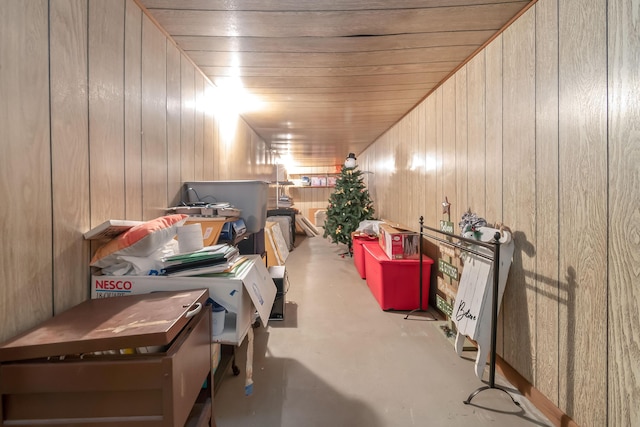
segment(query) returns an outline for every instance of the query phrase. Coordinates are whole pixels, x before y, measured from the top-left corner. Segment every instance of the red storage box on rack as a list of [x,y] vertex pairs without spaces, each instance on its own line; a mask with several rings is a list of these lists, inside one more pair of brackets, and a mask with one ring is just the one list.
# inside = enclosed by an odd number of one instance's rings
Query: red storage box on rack
[[354,264],[361,278],[366,279],[365,262],[364,245],[379,245],[377,238],[358,236],[354,235],[352,238],[353,258]]
[[[363,245],[365,260],[366,280],[369,288],[383,310],[411,310],[419,308],[420,303],[419,288],[419,273],[420,263],[419,259],[401,259],[391,260],[379,245]],[[422,308],[428,307],[431,267],[433,260],[423,255]]]

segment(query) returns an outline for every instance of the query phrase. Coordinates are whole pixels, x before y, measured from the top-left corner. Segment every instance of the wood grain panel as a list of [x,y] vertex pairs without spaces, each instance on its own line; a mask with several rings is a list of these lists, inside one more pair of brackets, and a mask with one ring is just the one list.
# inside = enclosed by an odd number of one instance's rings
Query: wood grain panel
[[88,103],[87,78],[87,2],[83,0],[64,0],[50,3],[49,19],[50,23],[50,72],[51,90],[50,94],[52,187],[53,191],[53,257],[54,261],[53,296],[54,314],[59,313],[87,299],[89,295],[86,284],[89,273],[90,244],[80,236],[90,228],[89,182]]
[[502,172],[503,168],[503,138],[502,134],[503,122],[503,106],[502,69],[503,65],[502,46],[502,35],[500,35],[485,49],[486,63],[486,167],[487,174],[486,185],[486,220],[491,223],[501,222],[503,218],[502,208],[503,180]]
[[536,238],[538,243],[536,251],[536,312],[537,348],[541,349],[537,353],[534,384],[548,399],[558,406],[558,379],[560,375],[558,364],[558,304],[566,304],[566,287],[561,287],[558,275],[558,125],[558,37],[557,0],[547,0],[536,4],[536,190]]
[[[417,171],[416,176],[416,180],[413,187],[415,189],[421,189],[417,194],[412,194],[417,197],[413,212],[412,224],[418,231],[418,220],[420,216],[424,216],[426,221],[428,208],[433,209],[433,204],[430,199],[433,198],[433,186],[428,186],[429,171],[427,168],[427,162],[426,119],[426,103],[422,102],[414,109],[414,130],[416,150],[412,159],[412,165]],[[409,191],[410,195],[415,192]]]
[[195,151],[195,70],[191,62],[182,53],[181,60],[181,156],[181,181],[193,181],[195,177],[194,171]]
[[406,191],[409,177],[407,164],[409,163],[407,148],[410,136],[410,112],[405,118],[394,126],[394,135],[392,143],[396,166],[396,170],[388,184],[395,189],[393,195],[394,199],[394,211],[393,215],[390,219],[408,226],[405,212],[410,208],[411,202],[406,199]]
[[[503,137],[502,133],[503,119],[502,57],[502,35],[498,35],[484,50],[486,62],[485,66],[486,114],[486,158],[485,162],[486,174],[486,213],[485,219],[490,223],[502,222],[503,218]],[[504,352],[503,340],[504,334],[504,314],[501,309],[499,316],[497,336],[497,353],[502,356]]]
[[359,159],[363,159],[363,163],[366,165],[367,177],[367,190],[369,190],[369,194],[373,202],[374,214],[377,219],[379,216],[377,201],[378,197],[377,196],[376,171],[376,144],[372,144],[363,152],[359,154]]
[[[249,144],[251,148],[250,153],[251,158],[247,160],[251,169],[251,178],[259,178],[263,176],[263,167],[259,161],[258,161],[263,151],[263,142],[259,135],[249,126],[247,124],[247,128],[249,132]],[[268,176],[267,179],[271,179]]]
[[[262,136],[255,134],[259,141],[260,151],[259,155],[261,159],[259,163],[261,166],[261,177],[269,182],[272,178],[273,166],[271,165],[270,152],[270,147]],[[215,126],[214,131],[215,133]]]
[[[436,97],[434,93],[424,101],[424,115],[423,120],[425,124],[425,173],[424,184],[425,198],[423,210],[425,225],[435,227],[440,219],[441,207],[438,191],[437,181],[437,129],[438,125],[436,119]],[[436,254],[431,253],[432,257]]]
[[384,166],[384,153],[388,130],[387,133],[383,134],[375,143],[374,162],[374,177],[376,197],[374,203],[378,218],[384,218],[384,210],[386,206],[384,202],[384,198],[387,186],[384,184],[387,172]]
[[377,90],[374,88],[367,92],[333,92],[329,89],[325,92],[314,91],[314,93],[310,93],[301,87],[298,92],[293,92],[289,89],[284,89],[281,94],[266,93],[259,94],[259,99],[269,105],[273,102],[278,102],[282,105],[297,103],[313,103],[318,102],[327,103],[331,102],[335,105],[342,103],[350,102],[397,101],[409,99],[421,99],[425,93],[424,89],[413,89],[388,91],[384,87]]
[[163,215],[168,205],[168,188],[166,122],[167,118],[166,41],[166,36],[144,15],[142,23],[142,129],[143,134],[142,143],[142,157],[144,161],[142,166],[144,219],[148,220]]
[[467,175],[468,207],[480,216],[486,219],[486,179],[485,175],[486,159],[486,150],[485,129],[486,125],[485,106],[485,86],[486,74],[485,51],[482,51],[467,64],[467,98],[468,126]]
[[229,178],[229,169],[231,149],[236,132],[238,118],[234,113],[224,112],[220,112],[216,114],[218,125],[218,163],[218,179],[223,180]]
[[[347,2],[340,2],[330,1],[329,4],[332,10],[371,10],[428,8],[447,6],[487,4],[504,2],[504,0],[407,0],[400,2],[390,2],[386,0],[351,0]],[[267,3],[263,0],[236,0],[233,4],[233,10],[272,11],[280,11],[285,10],[296,11],[325,10],[329,8],[327,1],[302,2],[295,0],[271,0]],[[180,7],[185,9],[206,10],[220,10],[226,8],[229,1],[223,0],[180,0]],[[176,0],[141,0],[146,8],[173,8]]]
[[640,319],[638,308],[640,304],[640,236],[640,211],[637,204],[640,179],[638,166],[640,162],[640,124],[637,119],[640,115],[640,100],[637,89],[640,84],[638,73],[640,66],[640,38],[637,29],[637,13],[640,3],[636,0],[623,2],[609,2],[608,62],[609,120],[609,195],[608,314],[608,425],[640,425],[640,408],[634,403],[640,401]]
[[[444,169],[443,165],[444,161],[443,130],[444,125],[443,118],[443,90],[441,86],[431,95],[435,97],[435,136],[436,140],[435,144],[436,154],[436,167],[435,171],[436,177],[436,198],[439,203],[444,203],[446,196],[444,192]],[[443,209],[440,209],[436,220],[445,219]],[[435,226],[437,222],[431,225]]]
[[[199,2],[136,0],[150,7],[149,12],[215,84],[218,78],[240,76],[245,87],[253,92],[273,95],[264,102],[296,104],[298,100],[286,95],[322,93],[322,99],[303,99],[313,104],[312,108],[292,106],[300,118],[314,117],[323,130],[307,128],[304,123],[297,126],[307,139],[316,139],[326,146],[332,146],[332,153],[320,157],[303,148],[295,156],[299,164],[341,163],[343,152],[363,150],[415,106],[460,64],[472,55],[521,11],[533,3],[529,0],[454,1],[382,3],[320,1],[316,2]],[[354,93],[366,93],[369,104],[402,98],[410,90],[421,90],[420,94],[405,97],[409,106],[387,104],[390,120],[371,119],[354,122],[327,135],[325,129],[334,129],[334,119],[323,111],[340,111],[342,118],[368,106],[322,105],[322,100],[331,100],[330,93],[338,95],[333,99],[346,100]],[[298,118],[289,118],[290,111],[280,110],[277,118],[265,117],[265,110],[244,112],[243,117],[252,128],[268,141],[273,134],[289,132],[288,122],[297,125]],[[364,142],[353,139],[364,134]]]
[[451,205],[450,210],[451,215],[450,218],[454,223],[456,232],[459,230],[457,225],[458,219],[457,213],[461,208],[458,201],[456,181],[456,103],[456,88],[455,79],[453,78],[446,81],[442,86],[442,170],[441,174],[442,180],[443,201],[446,197]]
[[[322,67],[315,68],[286,66],[276,67],[263,65],[259,66],[238,68],[221,65],[215,66],[202,66],[201,70],[213,79],[220,77],[233,77],[238,75],[242,78],[249,77],[312,77],[316,78],[337,77],[344,79],[348,77],[381,76],[391,76],[399,74],[406,74],[415,75],[424,74],[424,80],[434,80],[439,81],[450,73],[450,69],[458,65],[455,61],[436,61],[438,62],[406,63],[387,65],[354,66],[334,67],[325,62]],[[394,79],[400,79],[400,75]]]
[[204,162],[204,96],[204,79],[201,73],[196,70],[195,75],[194,88],[195,86],[195,102],[194,137],[194,179],[199,181],[203,180]]
[[559,392],[560,407],[580,425],[606,425],[606,411],[602,411],[602,402],[606,401],[606,352],[598,350],[607,348],[606,272],[607,268],[607,165],[606,102],[607,98],[606,15],[606,1],[584,2],[569,0],[559,2],[559,183],[559,218],[560,276],[567,282],[568,304],[560,306],[559,351],[560,357],[559,370],[566,374],[560,377]]
[[195,155],[194,164],[194,171],[196,180],[201,181],[203,180],[204,168],[204,111],[205,107],[204,90],[204,78],[200,72],[196,69],[195,78],[195,89],[196,103],[194,127],[194,151]]
[[253,157],[252,134],[253,133],[250,127],[246,125],[243,119],[242,124],[243,131],[242,133],[243,137],[242,141],[242,145],[244,148],[239,155],[239,166],[241,170],[245,171],[245,178],[250,179],[253,175],[253,168],[252,161]]
[[127,0],[125,4],[125,53],[124,63],[125,69],[124,82],[125,88],[124,97],[124,109],[125,171],[125,201],[126,219],[143,220],[142,195],[142,157],[141,112],[141,79],[142,19],[142,12],[133,0]]
[[221,145],[219,137],[220,130],[219,127],[219,119],[214,113],[213,119],[213,123],[214,153],[213,152],[214,160],[214,175],[213,180],[220,180],[220,170],[221,156],[220,145]]
[[[256,177],[260,175],[260,166],[257,161],[259,153],[259,139],[255,131],[247,125],[248,135],[248,139],[247,143],[250,148],[249,157],[247,160],[247,163],[250,169],[250,177]],[[245,123],[246,126],[246,120]]]
[[270,153],[270,147],[262,136],[256,133],[256,136],[259,141],[260,151],[259,155],[261,160],[259,163],[261,166],[261,177],[269,182],[272,179],[273,167],[271,164]]
[[491,30],[471,30],[458,32],[436,32],[416,34],[406,34],[384,35],[373,38],[361,37],[326,37],[322,38],[302,37],[273,38],[235,37],[179,36],[174,37],[177,44],[188,53],[192,51],[241,52],[277,52],[286,53],[307,52],[311,53],[342,52],[365,52],[447,46],[473,45],[478,46],[482,43],[478,40],[487,40],[495,33]]
[[244,131],[244,140],[243,145],[245,148],[244,155],[241,159],[248,178],[249,179],[253,178],[255,173],[253,161],[255,153],[253,143],[253,130],[248,126],[244,120],[242,120]]
[[[292,53],[254,52],[248,53],[205,51],[190,51],[188,55],[202,67],[227,66],[237,60],[244,67],[275,67],[285,63],[288,68],[328,68],[328,63],[334,68],[389,66],[394,65],[400,68],[406,64],[443,62],[460,62],[477,49],[477,45],[465,46],[432,47],[422,48],[367,52],[353,52],[337,53],[333,52],[319,53]],[[434,73],[443,71],[440,65]]]
[[415,166],[415,157],[424,158],[424,153],[421,148],[418,132],[419,122],[418,118],[420,107],[417,106],[408,113],[408,126],[406,130],[408,136],[404,143],[406,146],[406,169],[407,173],[406,180],[407,186],[402,193],[408,200],[408,208],[404,214],[402,221],[415,229],[418,223],[417,219],[422,211],[422,202],[425,193],[421,191],[416,194],[409,189],[419,188],[420,180],[421,168]]
[[[218,143],[214,136],[214,118],[212,108],[205,108],[204,115],[204,137],[203,158],[204,162],[203,169],[203,180],[214,180],[215,173],[214,171],[215,167],[214,163],[215,155],[215,150],[214,145]],[[213,91],[213,86],[207,81],[205,81],[204,90],[205,97]]]
[[384,204],[385,208],[385,218],[393,220],[393,218],[397,218],[398,204],[399,201],[396,196],[395,187],[389,184],[393,182],[393,181],[397,172],[397,159],[395,155],[395,145],[397,142],[397,127],[394,126],[387,132],[386,136],[387,136],[382,154],[383,154],[386,168],[385,181]]
[[373,203],[374,209],[375,210],[374,214],[377,219],[378,215],[377,207],[376,186],[376,171],[375,144],[371,144],[366,150],[359,154],[359,159],[363,159],[363,163],[366,165],[364,170],[367,172],[366,185]]
[[[340,111],[333,111],[322,114],[314,118],[305,117],[305,112],[299,111],[293,108],[289,109],[280,110],[280,112],[267,113],[260,120],[252,120],[251,123],[263,124],[267,125],[282,116],[283,112],[288,114],[286,116],[292,119],[297,119],[297,128],[315,128],[322,131],[322,126],[323,120],[335,121],[337,126],[341,126],[357,124],[364,124],[369,123],[373,120],[385,120],[393,125],[394,115],[392,111],[385,111],[385,107],[381,107],[377,110],[373,110],[349,113],[348,108],[346,111],[346,118],[344,112]],[[228,117],[230,124],[237,116],[235,117]],[[355,140],[359,142],[360,138]],[[227,116],[231,115],[230,111]],[[329,129],[330,132],[335,130]],[[229,136],[233,135],[229,132]]]
[[227,155],[225,159],[227,163],[227,170],[226,179],[231,179],[232,175],[242,179],[246,179],[246,173],[244,166],[241,162],[245,158],[244,153],[246,148],[244,144],[245,130],[243,124],[238,116],[235,121],[235,128],[233,136],[229,140],[226,150]]
[[[48,16],[47,1],[0,1],[0,38],[2,45],[0,52],[0,90],[3,100],[0,104],[0,126],[3,136],[3,152],[0,158],[0,194],[5,202],[1,204],[0,211],[2,219],[0,225],[1,235],[7,244],[3,245],[0,272],[0,340],[4,340],[30,327],[52,315],[52,226],[51,209],[52,199],[50,181],[51,170],[49,120]],[[24,301],[29,301],[29,316],[24,316]]]
[[401,213],[402,206],[406,201],[402,195],[400,190],[401,180],[405,168],[404,164],[405,160],[404,152],[399,151],[403,133],[400,124],[395,124],[389,133],[388,148],[388,154],[393,160],[393,167],[389,179],[386,184],[389,186],[388,199],[391,204],[391,209],[389,209],[389,215],[388,219],[395,221],[402,222]]
[[511,228],[516,247],[503,299],[504,329],[504,359],[530,382],[534,381],[536,352],[535,333],[535,257],[536,238],[535,231],[536,198],[535,171],[535,17],[533,10],[529,11],[503,33],[503,112],[504,116],[503,129],[503,198],[504,222]]
[[[332,37],[362,35],[378,35],[408,33],[422,33],[427,29],[431,32],[479,30],[498,30],[513,16],[528,3],[524,1],[515,1],[508,4],[488,4],[439,8],[375,10],[351,11],[316,11],[312,12],[300,11],[291,12],[283,11],[264,12],[258,11],[238,11],[176,10],[160,9],[154,10],[153,14],[163,28],[171,34],[184,35],[264,37]],[[311,27],[307,22],[315,22]]]
[[[433,227],[437,227],[442,216],[442,209],[438,186],[438,145],[437,130],[438,126],[436,109],[438,97],[434,93],[422,102],[424,115],[422,118],[425,124],[425,165],[424,190],[425,195],[423,208],[420,215],[424,217],[424,224]],[[423,245],[423,249],[427,256],[436,261],[439,257],[438,246],[424,238]],[[431,278],[429,302],[430,306],[435,306],[437,286],[435,279],[437,275],[437,268],[431,268]]]
[[176,206],[181,200],[181,189],[182,185],[181,166],[181,76],[181,53],[172,43],[166,42],[166,85],[167,89],[166,118],[167,158],[167,178],[168,192],[167,197],[171,206]]
[[372,176],[373,180],[370,181],[371,189],[373,190],[372,197],[373,198],[376,211],[377,218],[382,218],[382,207],[381,198],[382,190],[384,187],[382,179],[383,175],[382,160],[382,153],[381,144],[376,143],[373,147],[372,158],[371,170],[375,173]]
[[354,111],[359,110],[359,112],[352,114],[355,117],[360,117],[374,113],[388,113],[390,109],[389,107],[412,108],[418,101],[404,99],[398,100],[376,101],[323,101],[303,102],[295,104],[287,102],[269,102],[270,109],[269,114],[277,114],[286,111],[298,111],[305,113],[313,110],[314,106],[327,107],[338,109],[344,108],[349,111]]
[[455,168],[456,202],[452,209],[452,216],[454,223],[458,223],[461,219],[463,213],[469,209],[468,200],[468,122],[467,99],[467,67],[465,64],[455,75],[456,94],[455,103]]
[[125,201],[124,105],[124,24],[125,20],[124,1],[105,2],[98,0],[89,0],[88,8],[89,34],[89,133],[90,153],[91,227],[95,226],[109,219],[124,218],[126,214]]
[[[336,87],[332,88],[305,87],[293,88],[272,88],[268,87],[258,88],[252,88],[251,92],[257,95],[266,94],[284,94],[288,95],[311,94],[329,95],[352,94],[355,96],[363,96],[363,92],[368,92],[372,91],[381,92],[410,91],[417,91],[421,90],[426,91],[432,87],[428,84],[389,84],[385,86],[371,87],[362,86],[343,88]],[[344,99],[350,99],[347,95]]]
[[415,130],[417,125],[416,120],[416,108],[407,113],[404,120],[401,122],[402,135],[399,141],[401,145],[401,149],[403,160],[401,164],[402,168],[400,176],[401,182],[400,194],[404,201],[401,207],[401,215],[398,217],[400,222],[410,227],[416,227],[416,219],[419,215],[417,214],[416,203],[418,199],[418,194],[413,194],[409,189],[413,188],[417,181],[417,170],[412,168],[413,158],[417,145]]
[[[288,191],[294,201],[294,207],[299,210],[301,214],[305,215],[311,222],[315,224],[315,217],[309,214],[310,209],[326,209],[330,195],[336,189],[330,188],[291,187]],[[322,233],[322,229],[318,230]]]

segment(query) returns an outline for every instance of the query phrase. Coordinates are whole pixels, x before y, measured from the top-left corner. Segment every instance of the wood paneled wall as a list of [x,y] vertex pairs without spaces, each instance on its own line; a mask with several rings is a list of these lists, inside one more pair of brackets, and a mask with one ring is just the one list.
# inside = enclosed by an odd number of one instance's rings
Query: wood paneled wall
[[[53,233],[61,229],[52,224],[53,199],[51,191],[52,167],[52,154],[49,103],[49,92],[53,92],[58,99],[57,88],[50,89],[48,54],[49,48],[48,20],[48,0],[30,2],[14,1],[0,3],[0,84],[0,91],[3,99],[0,103],[0,124],[2,143],[2,154],[0,158],[0,220],[3,242],[0,259],[0,300],[3,306],[0,310],[0,322],[3,338],[7,338],[33,324],[50,317],[54,309],[52,286],[54,262],[53,255],[66,249],[53,242]],[[58,31],[60,17],[56,15],[51,31]],[[56,145],[54,149],[56,159],[60,155]],[[23,319],[28,306],[29,319]],[[84,191],[72,185],[69,189]],[[75,172],[82,177],[83,169]],[[78,215],[73,215],[70,220],[76,220]],[[56,123],[56,133],[60,124]],[[55,137],[63,137],[58,132]]]
[[[499,352],[502,358],[558,408],[581,426],[628,426],[640,424],[640,344],[640,194],[640,92],[640,32],[638,24],[639,0],[623,0],[583,2],[576,0],[540,0],[397,124],[358,157],[373,173],[370,180],[378,215],[418,228],[418,217],[424,214],[427,224],[436,225],[443,216],[439,205],[446,195],[452,204],[452,219],[456,224],[467,207],[492,222],[504,222],[514,233],[516,249],[503,302],[500,321]],[[425,149],[425,170],[417,172],[406,165],[404,154]]]
[[639,22],[640,0],[608,2],[608,23],[607,67],[608,85],[608,161],[607,190],[608,200],[606,213],[608,222],[606,287],[601,286],[606,293],[608,322],[607,335],[607,383],[608,421],[610,425],[640,425],[640,407],[634,403],[640,401],[640,207],[638,192],[640,185],[640,101],[638,91],[640,84],[640,31]]
[[[0,2],[0,121],[2,154],[0,161],[1,228],[4,243],[0,252],[0,342],[89,297],[89,263],[92,247],[81,234],[108,219],[151,219],[163,214],[165,208],[180,201],[181,183],[186,180],[271,179],[274,171],[264,143],[242,120],[232,116],[221,118],[204,109],[202,101],[212,86],[190,62],[132,0],[9,0]],[[232,121],[231,132],[220,134],[225,120]]]
[[[491,222],[505,222],[514,231],[517,249],[504,298],[500,326],[500,355],[561,410],[583,426],[640,426],[640,305],[640,211],[638,205],[640,150],[640,34],[638,23],[640,0],[580,1],[541,0],[357,158],[361,169],[369,171],[368,184],[378,215],[416,228],[420,214],[432,225],[442,218],[441,202],[448,196],[454,223],[468,207]],[[271,179],[273,168],[264,142],[241,120],[204,111],[200,103],[211,86],[164,34],[143,14],[133,0],[7,0],[0,3],[0,121],[2,153],[0,160],[1,231],[5,243],[0,251],[0,341],[88,298],[90,246],[81,233],[109,218],[150,219],[179,201],[181,182],[193,179]]]
[[326,209],[330,196],[333,192],[335,188],[323,187],[290,187],[287,190],[294,203],[294,207],[303,215],[313,223],[315,223],[315,219],[312,213],[311,209]]

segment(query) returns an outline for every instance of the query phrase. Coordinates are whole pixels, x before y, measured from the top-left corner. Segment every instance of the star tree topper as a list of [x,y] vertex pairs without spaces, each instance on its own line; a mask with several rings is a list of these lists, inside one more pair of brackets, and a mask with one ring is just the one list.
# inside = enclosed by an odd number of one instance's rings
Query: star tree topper
[[442,209],[443,209],[442,213],[445,214],[450,214],[450,208],[451,204],[448,202],[448,198],[446,196],[445,199],[442,203]]

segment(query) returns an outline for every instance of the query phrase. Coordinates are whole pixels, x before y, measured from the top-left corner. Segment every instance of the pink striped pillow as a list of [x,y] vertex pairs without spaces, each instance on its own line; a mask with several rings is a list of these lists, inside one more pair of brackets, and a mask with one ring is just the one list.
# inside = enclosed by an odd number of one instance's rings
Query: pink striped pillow
[[176,228],[184,223],[189,215],[181,214],[175,214],[160,217],[143,223],[132,228],[114,238],[99,248],[93,257],[90,264],[91,266],[103,268],[112,264],[122,255],[145,257],[150,255],[173,239],[177,233]]

